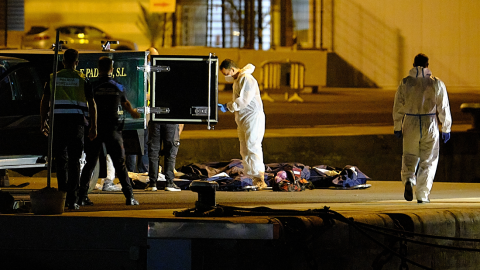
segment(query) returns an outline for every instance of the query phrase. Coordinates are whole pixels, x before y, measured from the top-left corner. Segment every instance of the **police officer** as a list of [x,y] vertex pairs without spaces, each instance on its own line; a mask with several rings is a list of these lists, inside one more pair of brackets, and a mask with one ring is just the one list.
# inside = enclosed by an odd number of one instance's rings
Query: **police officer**
[[[52,151],[53,156],[56,161],[58,189],[67,192],[66,203],[69,209],[80,209],[77,203],[77,192],[79,183],[80,173],[80,160],[84,144],[84,139],[85,115],[88,110],[91,121],[88,137],[93,140],[96,136],[96,107],[91,86],[82,72],[75,70],[77,69],[79,52],[73,49],[67,49],[63,56],[63,62],[64,68],[57,73],[54,111],[55,119],[53,128],[54,132]],[[52,86],[53,74],[51,74],[49,83],[45,89],[41,102],[41,130],[47,136],[49,131],[46,121],[50,105],[49,103]]]
[[99,77],[98,81],[92,83],[94,95],[98,110],[98,134],[97,138],[86,144],[85,150],[86,156],[86,163],[83,169],[80,182],[79,200],[79,204],[84,205],[91,205],[94,203],[87,197],[90,179],[101,150],[104,144],[108,153],[111,157],[113,165],[117,174],[122,187],[122,191],[126,198],[126,205],[139,205],[138,201],[134,198],[131,179],[129,178],[127,169],[125,163],[125,152],[124,148],[118,109],[121,106],[125,110],[131,114],[133,118],[139,118],[140,114],[132,108],[130,102],[126,99],[124,87],[112,79],[113,66],[113,62],[111,58],[104,56],[99,59],[98,65]]

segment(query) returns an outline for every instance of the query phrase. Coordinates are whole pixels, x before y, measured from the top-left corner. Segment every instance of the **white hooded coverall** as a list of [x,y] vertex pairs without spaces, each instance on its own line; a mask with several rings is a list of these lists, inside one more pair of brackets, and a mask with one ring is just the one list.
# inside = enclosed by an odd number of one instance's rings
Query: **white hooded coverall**
[[230,111],[235,113],[235,120],[237,124],[237,130],[240,143],[240,152],[243,161],[244,171],[247,175],[263,178],[265,167],[263,161],[262,143],[265,131],[265,116],[258,83],[255,78],[251,75],[255,70],[255,66],[248,64],[239,71],[238,77],[234,80],[233,87],[233,101],[227,103],[227,107]]
[[439,148],[439,136],[436,112],[442,125],[442,133],[451,133],[452,120],[451,116],[448,96],[445,85],[441,80],[431,75],[431,70],[418,66],[409,71],[409,75],[402,80],[396,92],[393,110],[394,130],[398,131],[402,130],[403,138],[403,149],[401,178],[404,185],[409,181],[416,186],[416,199],[422,201],[427,201],[431,190],[438,162]]

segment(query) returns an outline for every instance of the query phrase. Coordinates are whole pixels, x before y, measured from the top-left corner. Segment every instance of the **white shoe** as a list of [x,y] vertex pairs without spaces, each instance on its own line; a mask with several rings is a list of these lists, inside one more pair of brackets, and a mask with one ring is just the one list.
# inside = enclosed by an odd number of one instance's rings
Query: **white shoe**
[[170,186],[167,185],[165,188],[165,191],[181,191],[181,189],[177,186],[174,184],[173,184]]
[[157,191],[157,187],[150,187],[150,186],[146,188],[145,191]]
[[102,190],[103,191],[121,191],[121,189],[122,189],[120,185],[116,185],[112,183],[104,183]]

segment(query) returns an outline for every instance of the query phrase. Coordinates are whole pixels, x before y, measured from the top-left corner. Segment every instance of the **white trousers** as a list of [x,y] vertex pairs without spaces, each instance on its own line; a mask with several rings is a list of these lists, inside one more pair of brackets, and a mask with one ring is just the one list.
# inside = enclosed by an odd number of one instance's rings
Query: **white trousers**
[[417,200],[424,201],[428,199],[433,183],[438,163],[439,149],[439,133],[437,123],[437,119],[435,115],[406,115],[403,124],[403,147],[402,168],[401,175],[403,185],[408,181],[417,186],[415,193]]
[[262,143],[265,131],[265,115],[263,112],[248,117],[248,121],[241,121],[237,122],[237,129],[240,145],[240,153],[242,157],[242,162],[245,174],[254,177],[260,177],[264,173],[265,169],[263,161],[263,156]]

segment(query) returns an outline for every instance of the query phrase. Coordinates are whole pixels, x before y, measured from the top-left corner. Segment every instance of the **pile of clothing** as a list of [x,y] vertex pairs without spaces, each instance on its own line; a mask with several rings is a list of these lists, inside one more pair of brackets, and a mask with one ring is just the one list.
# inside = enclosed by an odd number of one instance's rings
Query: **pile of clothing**
[[[291,171],[293,170],[300,171],[300,178],[306,180],[315,188],[336,188],[343,189],[366,188],[371,186],[365,182],[371,179],[355,166],[348,165],[342,168],[339,168],[325,165],[307,166],[303,164],[293,162],[291,163],[277,163],[265,164],[265,182],[270,185],[280,171]],[[219,190],[226,191],[242,191],[247,187],[252,186],[252,179],[243,173],[242,161],[238,159],[233,159],[230,161],[220,162],[194,163],[183,166],[176,170],[183,174],[179,178],[183,181],[174,181],[182,189],[187,189],[192,180],[199,180],[216,181],[219,185]]]

